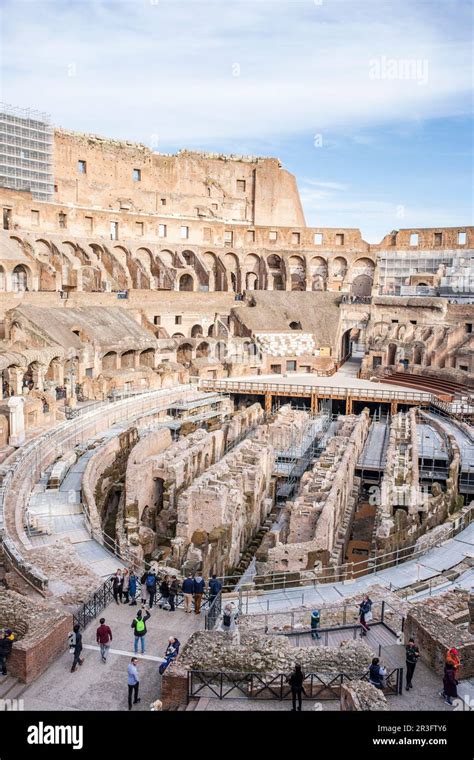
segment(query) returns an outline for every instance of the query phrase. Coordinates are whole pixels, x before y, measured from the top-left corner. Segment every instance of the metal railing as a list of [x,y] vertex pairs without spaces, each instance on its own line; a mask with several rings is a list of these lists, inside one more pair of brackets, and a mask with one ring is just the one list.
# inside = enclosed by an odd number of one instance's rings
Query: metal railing
[[217,622],[220,617],[222,606],[222,592],[219,592],[216,596],[212,598],[210,605],[209,605],[207,613],[205,617],[205,630],[213,630],[216,626]]
[[[291,698],[291,687],[288,683],[288,673],[237,672],[217,671],[188,670],[188,699],[202,697],[222,700],[226,698],[237,699],[283,700]],[[331,700],[340,699],[342,685],[356,681],[369,681],[369,671],[364,671],[359,675],[351,677],[344,673],[329,675],[311,672],[304,676],[302,698],[306,700]],[[402,694],[403,676],[403,668],[395,668],[386,674],[385,685],[381,691],[387,696],[396,696]]]
[[375,388],[357,388],[304,384],[260,382],[256,381],[224,380],[200,379],[199,384],[200,389],[220,390],[228,392],[264,394],[268,393],[281,395],[308,396],[316,395],[320,398],[325,397],[345,399],[349,397],[355,400],[406,401],[423,402],[429,404],[434,397],[429,392],[415,391],[403,391]]

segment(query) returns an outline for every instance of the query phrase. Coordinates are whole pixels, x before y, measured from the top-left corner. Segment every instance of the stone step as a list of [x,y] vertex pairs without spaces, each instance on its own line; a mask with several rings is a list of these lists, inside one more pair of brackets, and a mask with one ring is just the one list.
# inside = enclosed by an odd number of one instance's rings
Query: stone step
[[9,675],[5,676],[0,676],[0,699],[7,698],[14,698],[26,688],[26,684],[21,683],[18,679],[12,676]]

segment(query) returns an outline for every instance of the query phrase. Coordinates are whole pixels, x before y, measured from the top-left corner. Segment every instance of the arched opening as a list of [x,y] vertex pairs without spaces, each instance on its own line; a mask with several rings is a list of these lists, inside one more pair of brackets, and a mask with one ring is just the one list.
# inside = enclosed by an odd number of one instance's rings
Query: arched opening
[[280,274],[274,274],[272,275],[273,285],[273,290],[277,290],[281,291],[284,290],[284,283],[283,276]]
[[291,282],[291,291],[302,291],[306,290],[306,277],[305,262],[303,258],[299,256],[291,256],[288,260],[288,266]]
[[387,365],[395,365],[397,347],[396,344],[391,343],[388,347],[387,356]]
[[152,347],[141,352],[139,358],[139,362],[140,366],[146,367],[153,368],[155,364],[155,351]]
[[353,281],[351,287],[351,294],[356,297],[368,297],[371,295],[372,285],[373,279],[368,275],[362,274],[364,275],[358,275]]
[[301,322],[297,321],[293,321],[289,323],[289,325],[290,329],[295,330],[300,330],[302,329]]
[[196,353],[196,358],[201,358],[208,357],[210,348],[209,344],[206,342],[202,342],[197,346]]
[[421,346],[415,346],[413,352],[413,364],[421,365],[422,364],[422,360],[423,350]]
[[6,284],[5,271],[3,267],[4,266],[0,266],[0,291],[5,291],[6,289]]
[[236,273],[232,272],[231,271],[230,278],[231,284],[231,288],[233,292],[237,292],[237,277]]
[[13,292],[17,292],[28,291],[28,274],[26,268],[22,265],[18,265],[13,269],[12,278],[12,288]]
[[215,325],[213,324],[211,324],[208,329],[208,337],[214,337],[215,327]]
[[116,352],[108,352],[103,356],[102,361],[102,370],[115,370],[117,367],[117,356],[118,356]]
[[332,275],[333,277],[341,280],[345,277],[347,270],[348,264],[347,266],[347,261],[344,257],[336,256],[332,262],[331,269]]
[[194,252],[187,250],[182,252],[182,255],[186,262],[188,266],[194,266],[195,260],[195,256]]
[[189,274],[183,274],[179,280],[179,290],[181,291],[192,292],[194,289],[194,284],[192,276]]
[[246,276],[246,290],[256,290],[258,287],[258,278],[256,274],[252,272],[248,272]]
[[177,354],[177,361],[183,364],[186,364],[192,361],[192,345],[188,343],[183,343],[178,347]]
[[297,273],[291,273],[291,291],[304,291],[306,288],[304,279],[302,279],[301,275]]
[[350,339],[351,329],[347,329],[344,333],[341,340],[341,360],[344,361],[350,357],[352,353],[352,343]]
[[215,349],[215,353],[218,360],[218,361],[223,362],[225,361],[227,354],[227,347],[225,343],[226,342],[220,341],[216,344]]
[[133,369],[135,366],[135,351],[131,350],[124,352],[121,356],[121,368]]
[[197,324],[192,327],[191,332],[191,337],[194,338],[198,337],[203,335],[203,329],[201,325]]

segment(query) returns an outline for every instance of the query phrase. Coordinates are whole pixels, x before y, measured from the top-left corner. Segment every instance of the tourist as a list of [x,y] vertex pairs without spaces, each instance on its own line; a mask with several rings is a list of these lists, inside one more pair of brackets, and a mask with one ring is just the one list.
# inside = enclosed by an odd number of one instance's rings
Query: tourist
[[457,674],[461,663],[460,660],[458,650],[454,647],[448,650],[445,660],[445,664],[452,664],[454,668],[457,679]]
[[170,582],[169,591],[169,597],[170,611],[175,611],[175,600],[178,593],[178,581],[176,575],[173,575]]
[[129,595],[130,581],[130,577],[128,569],[125,569],[123,575],[122,591],[124,599],[124,603],[127,604],[129,603]]
[[132,693],[133,695],[133,705],[138,703],[142,700],[138,697],[139,687],[138,658],[132,657],[127,669],[128,681],[128,709],[132,710]]
[[196,615],[200,614],[201,608],[202,599],[205,589],[205,582],[202,576],[199,573],[195,575],[194,580],[193,588],[194,594],[194,601],[195,613]]
[[160,595],[161,597],[159,607],[167,611],[170,607],[169,600],[170,591],[169,586],[169,576],[166,574],[160,584],[159,589]]
[[383,689],[385,685],[385,678],[387,674],[386,670],[380,663],[380,659],[376,657],[372,659],[372,662],[369,669],[369,682],[377,688],[379,689]]
[[138,651],[138,644],[140,640],[141,652],[143,655],[145,652],[145,639],[147,631],[146,622],[150,617],[150,612],[146,610],[144,618],[142,610],[139,610],[131,625],[131,628],[134,629],[134,652],[137,653]]
[[367,594],[359,606],[359,622],[362,628],[360,636],[365,636],[369,630],[368,622],[372,619],[372,602]]
[[13,641],[11,637],[11,631],[7,630],[3,634],[0,638],[0,658],[1,674],[5,677],[7,674],[7,659],[10,655],[12,650]]
[[157,590],[157,578],[155,572],[151,570],[149,570],[146,575],[146,581],[145,579],[146,588],[146,592],[148,595],[148,605],[150,609],[152,609],[156,594]]
[[224,607],[220,624],[218,630],[224,633],[229,633],[236,634],[236,639],[234,643],[239,643],[240,636],[237,624],[238,612],[232,602],[228,602]]
[[183,581],[182,586],[182,590],[184,598],[184,610],[187,614],[192,612],[192,604],[194,588],[194,581],[191,573],[188,573],[187,577]]
[[147,600],[147,588],[146,581],[148,576],[148,572],[146,570],[141,577],[140,582],[141,602],[142,606],[146,604]]
[[215,599],[222,590],[222,586],[221,582],[217,579],[216,574],[213,574],[209,582],[209,596],[208,603],[210,608]]
[[176,659],[179,653],[180,645],[180,641],[175,637],[170,637],[168,643],[165,653],[164,659],[159,668],[159,672],[161,676],[169,665],[172,660]]
[[119,604],[119,598],[122,603],[123,584],[123,580],[120,568],[118,569],[112,578],[113,584],[113,596],[116,604]]
[[100,618],[100,625],[97,629],[96,634],[96,639],[98,644],[100,648],[101,658],[104,664],[106,663],[108,651],[110,647],[110,642],[112,642],[112,632],[109,626],[105,624],[105,618]]
[[410,638],[408,643],[406,647],[406,690],[412,689],[412,681],[417,661],[420,655],[418,646],[416,646],[414,638]]
[[[295,664],[294,670],[287,679],[287,683],[290,685],[292,697],[292,711],[301,711],[302,707],[302,694],[304,693],[304,689],[303,685],[305,677],[300,664]],[[295,706],[298,699],[298,708]]]
[[447,704],[452,705],[453,703],[453,699],[457,699],[458,695],[457,690],[456,668],[452,662],[446,662],[444,670],[443,683],[443,691],[439,693]]
[[76,623],[73,627],[73,634],[74,638],[72,640],[71,638],[73,651],[71,652],[74,654],[73,663],[71,669],[71,673],[75,672],[77,665],[82,665],[84,661],[80,656],[83,648],[82,643],[82,635],[80,632],[80,625]]
[[130,571],[129,588],[130,606],[136,606],[137,604],[136,598],[137,590],[137,583],[138,579],[134,571]]
[[320,635],[318,631],[320,624],[320,611],[316,609],[311,612],[311,617],[310,621],[311,627],[311,639],[320,639]]

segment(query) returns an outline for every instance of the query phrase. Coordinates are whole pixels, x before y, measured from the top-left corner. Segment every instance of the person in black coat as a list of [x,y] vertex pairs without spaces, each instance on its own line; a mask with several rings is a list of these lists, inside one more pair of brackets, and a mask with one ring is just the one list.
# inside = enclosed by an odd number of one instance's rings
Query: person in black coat
[[0,639],[0,665],[2,669],[2,675],[7,676],[7,667],[6,663],[7,659],[11,652],[12,648],[12,641],[9,637],[7,633],[4,633]]
[[452,705],[453,703],[452,699],[457,699],[458,695],[457,690],[456,669],[452,663],[449,662],[445,665],[443,681],[443,690],[441,694],[447,704]]
[[[294,669],[286,681],[290,684],[292,697],[292,711],[301,711],[302,707],[302,693],[304,692],[303,683],[305,677],[300,665],[296,664]],[[296,701],[298,698],[298,708],[296,708]]]
[[73,653],[74,655],[73,663],[71,668],[71,672],[75,672],[77,664],[82,665],[84,661],[80,656],[83,648],[82,641],[82,635],[80,632],[80,628],[79,624],[74,624],[73,631],[75,635],[75,640]]
[[160,608],[166,609],[170,606],[169,603],[170,591],[169,582],[169,577],[170,576],[166,575],[161,582],[159,588],[161,598],[159,604]]
[[123,576],[119,568],[113,577],[113,596],[116,604],[122,603],[123,589]]

